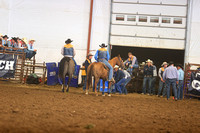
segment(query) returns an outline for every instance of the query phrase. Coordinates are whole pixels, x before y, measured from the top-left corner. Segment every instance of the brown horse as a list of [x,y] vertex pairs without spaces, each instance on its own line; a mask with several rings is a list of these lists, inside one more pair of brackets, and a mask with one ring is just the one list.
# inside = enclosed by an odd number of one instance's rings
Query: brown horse
[[[89,66],[87,70],[87,77],[86,90],[86,94],[88,94],[89,88],[92,83],[92,76],[94,76],[95,84],[94,82],[95,87],[95,91],[97,97],[98,96],[97,91],[97,85],[100,79],[104,80],[103,81],[103,90],[104,93],[105,86],[105,81],[109,80],[108,79],[108,70],[109,70],[103,63],[99,62],[95,62],[90,65]],[[124,64],[122,59],[121,58],[119,54],[117,57],[115,57],[112,59],[108,61],[113,68],[116,65],[121,66],[119,67],[124,68]],[[108,88],[110,89],[111,83],[110,81],[109,84]],[[102,96],[105,96],[103,92],[103,94]],[[110,94],[107,96],[111,96]]]

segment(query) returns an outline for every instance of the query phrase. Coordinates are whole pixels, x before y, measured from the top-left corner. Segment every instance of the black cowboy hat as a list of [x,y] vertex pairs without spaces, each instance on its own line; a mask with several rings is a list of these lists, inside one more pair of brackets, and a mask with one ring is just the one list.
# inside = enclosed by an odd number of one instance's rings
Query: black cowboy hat
[[98,46],[102,48],[106,47],[108,46],[103,43],[100,45]]
[[18,38],[16,37],[12,37],[12,41],[13,40],[17,43]]
[[177,67],[179,67],[183,69],[183,66],[181,64],[177,64]]
[[3,38],[10,38],[6,35],[4,35]]
[[64,42],[67,44],[71,43],[72,42],[74,41],[70,39],[68,39]]

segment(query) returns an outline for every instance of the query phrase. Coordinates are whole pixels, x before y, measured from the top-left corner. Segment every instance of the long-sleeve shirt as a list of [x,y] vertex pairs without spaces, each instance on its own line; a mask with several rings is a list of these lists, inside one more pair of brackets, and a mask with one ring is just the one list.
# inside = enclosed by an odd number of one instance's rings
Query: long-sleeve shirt
[[161,67],[158,72],[158,76],[161,78],[159,79],[163,78],[163,74],[165,69],[164,67]]
[[34,49],[33,44],[27,44],[28,50],[33,51],[34,51]]
[[87,74],[87,69],[91,63],[92,63],[90,59],[86,59],[85,62],[85,70]]
[[127,59],[124,63],[124,64],[129,63],[131,63],[131,66],[135,65],[137,59],[134,55],[132,59],[130,58]]
[[116,73],[115,77],[114,78],[116,82],[116,83],[120,81],[121,79],[125,77],[125,75],[123,71],[122,70],[118,70]]
[[10,41],[6,40],[2,40],[2,45],[5,46],[10,47]]
[[130,77],[131,77],[129,73],[125,70],[123,70],[125,77],[124,78],[126,79]]
[[179,69],[178,72],[178,80],[184,80],[184,71],[181,69]]
[[176,79],[178,82],[178,73],[177,68],[173,66],[170,66],[166,68],[163,74],[163,80],[170,79]]
[[94,57],[97,62],[99,60],[99,56],[103,56],[102,57],[104,56],[107,61],[111,58],[110,57],[108,50],[104,49],[106,48],[102,48],[98,50],[97,50]]
[[154,70],[153,66],[149,66],[148,65],[144,66],[144,76],[153,76],[153,70]]
[[65,46],[63,46],[61,50],[61,54],[66,57],[73,57],[77,54],[76,53],[74,48],[72,48],[73,52],[73,56],[71,55],[65,55]]
[[156,77],[157,77],[157,69],[155,65],[153,65],[153,76]]

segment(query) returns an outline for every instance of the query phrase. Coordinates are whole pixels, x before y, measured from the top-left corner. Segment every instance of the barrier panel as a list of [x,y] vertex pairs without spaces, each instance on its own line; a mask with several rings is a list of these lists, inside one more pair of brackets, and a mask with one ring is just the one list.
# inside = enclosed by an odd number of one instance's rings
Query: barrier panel
[[[47,85],[55,85],[59,83],[60,84],[62,84],[63,81],[58,77],[59,65],[59,61],[58,63],[58,67],[57,64],[54,62],[49,62],[51,63],[46,63],[47,71]],[[76,79],[72,78],[70,84],[71,87],[78,87],[78,76],[77,77]],[[80,75],[79,74],[80,69],[80,65],[75,66],[77,67],[76,69],[77,71],[76,70],[76,75]],[[66,77],[65,80],[65,85],[67,85],[68,79],[68,77]]]
[[[102,92],[103,90],[103,80],[101,78],[99,82],[100,82],[100,90],[98,91]],[[104,92],[108,92],[108,81],[105,82],[105,87]],[[97,91],[99,88],[99,86],[97,86]]]
[[47,71],[47,85],[56,85],[58,82],[58,68],[55,62],[51,63],[46,63]]

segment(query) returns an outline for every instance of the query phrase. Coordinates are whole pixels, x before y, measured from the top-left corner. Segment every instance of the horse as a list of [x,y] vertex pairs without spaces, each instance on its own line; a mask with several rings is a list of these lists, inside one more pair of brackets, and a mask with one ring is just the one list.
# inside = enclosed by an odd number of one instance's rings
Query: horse
[[[96,96],[98,96],[97,91],[97,85],[100,79],[104,80],[103,81],[103,93],[102,91],[103,95],[101,96],[105,96],[104,92],[105,86],[105,81],[109,80],[108,79],[108,72],[109,70],[106,65],[100,62],[95,62],[91,64],[90,64],[87,70],[87,76],[86,91],[86,95],[88,94],[89,88],[92,82],[92,76],[94,76],[95,84],[94,82],[95,86],[95,90]],[[121,66],[119,67],[124,68],[124,64],[122,59],[121,58],[119,54],[117,57],[115,57],[112,59],[108,61],[113,68],[116,65]],[[108,88],[110,88],[111,84],[111,82],[109,82],[109,84]],[[111,96],[110,93],[111,92],[108,92],[108,96]]]
[[73,58],[67,57],[63,57],[60,62],[59,69],[59,78],[61,78],[63,82],[62,83],[62,92],[66,91],[65,90],[65,77],[68,76],[68,80],[66,92],[69,92],[69,85],[72,78],[72,77],[74,70],[74,65],[75,65],[73,60],[71,59]]

